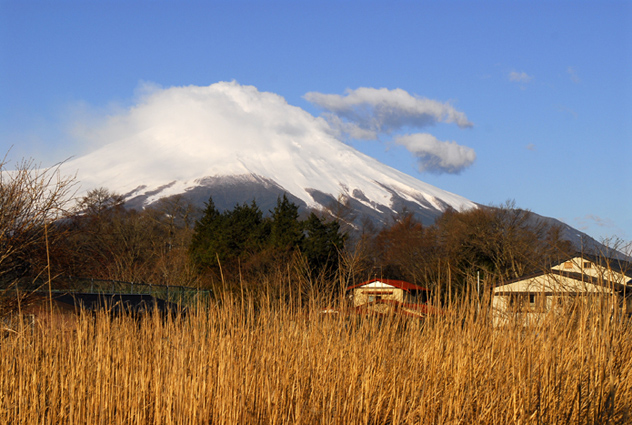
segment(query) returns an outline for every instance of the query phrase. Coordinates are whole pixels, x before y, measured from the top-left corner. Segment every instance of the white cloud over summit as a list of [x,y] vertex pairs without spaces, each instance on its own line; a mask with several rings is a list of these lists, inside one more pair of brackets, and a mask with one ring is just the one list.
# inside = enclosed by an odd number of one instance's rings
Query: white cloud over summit
[[[469,128],[473,125],[463,112],[457,110],[450,104],[413,95],[401,89],[390,90],[385,88],[379,89],[363,87],[354,90],[347,90],[344,96],[314,92],[307,93],[304,98],[325,111],[324,116],[333,128],[340,134],[356,140],[380,140],[382,135],[390,136],[395,133],[405,130],[426,128],[441,123],[452,123],[461,128]],[[455,142],[441,141],[426,132],[394,137],[394,142],[405,147],[417,158],[420,172],[438,173],[458,173],[472,164],[476,156],[473,149],[460,145]]]
[[[284,98],[273,93],[259,91],[256,87],[243,85],[233,82],[219,82],[206,87],[192,86],[161,88],[155,86],[143,91],[134,105],[124,112],[104,117],[99,125],[84,126],[80,136],[90,145],[98,144],[104,147],[89,155],[102,163],[102,169],[117,170],[123,167],[138,167],[135,171],[149,176],[163,174],[172,175],[174,179],[194,178],[202,169],[210,175],[222,172],[231,157],[236,155],[248,159],[262,154],[279,161],[285,160],[290,151],[300,149],[304,140],[331,140],[329,126],[323,119],[317,118],[300,108],[289,105]],[[134,163],[123,163],[120,157],[140,159]],[[189,164],[189,169],[183,169],[177,164]],[[122,174],[130,170],[121,170]]]
[[[412,96],[402,90],[361,89],[348,93],[347,97],[310,93],[305,96],[335,112],[326,119],[315,117],[303,109],[288,104],[282,96],[235,82],[220,82],[206,87],[192,86],[162,88],[152,84],[143,84],[137,92],[137,100],[133,106],[97,120],[78,122],[75,135],[91,146],[116,145],[116,149],[98,150],[90,155],[108,170],[120,170],[121,175],[129,172],[116,155],[107,156],[104,152],[119,152],[122,157],[144,158],[132,166],[149,176],[165,171],[175,179],[193,178],[196,170],[208,169],[211,161],[215,171],[223,169],[228,158],[236,152],[245,161],[255,161],[263,155],[278,161],[288,161],[288,155],[295,152],[310,155],[308,146],[341,142],[340,133],[355,134],[365,139],[375,138],[378,133],[389,133],[404,128],[429,126],[439,122],[454,123],[461,127],[471,126],[465,115],[448,104]],[[437,173],[458,173],[471,164],[475,157],[474,150],[451,142],[442,142],[427,134],[413,135],[395,139],[418,159],[420,171]],[[180,163],[191,164],[190,170],[171,168]]]

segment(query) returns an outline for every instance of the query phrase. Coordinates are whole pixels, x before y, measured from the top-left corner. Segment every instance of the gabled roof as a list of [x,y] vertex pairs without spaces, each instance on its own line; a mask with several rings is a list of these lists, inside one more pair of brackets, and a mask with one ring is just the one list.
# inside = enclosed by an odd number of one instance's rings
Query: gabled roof
[[362,287],[375,288],[394,288],[401,289],[407,291],[427,291],[427,289],[423,287],[404,281],[399,280],[387,279],[382,279],[374,278],[374,279],[366,281],[365,282],[347,287],[347,290],[350,290]]
[[[500,282],[494,285],[494,289],[513,284],[514,283],[526,280],[530,280],[545,275],[554,275],[569,278],[577,281],[608,288],[611,288],[615,291],[632,295],[632,288],[629,283],[623,284],[612,282],[606,279],[596,277],[580,273],[572,272],[567,272],[553,269],[551,270],[538,272],[518,278],[513,279],[508,281]],[[496,292],[495,295],[500,295],[505,293]]]
[[552,264],[552,266],[559,266],[566,262],[578,257],[591,262],[597,265],[629,277],[632,277],[632,262],[626,261],[622,259],[608,257],[603,255],[597,255],[586,253],[576,252]]

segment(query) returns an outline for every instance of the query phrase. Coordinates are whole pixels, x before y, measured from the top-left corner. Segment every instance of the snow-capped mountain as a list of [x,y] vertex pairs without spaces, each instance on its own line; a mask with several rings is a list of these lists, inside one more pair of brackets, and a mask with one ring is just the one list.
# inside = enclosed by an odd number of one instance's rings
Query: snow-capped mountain
[[334,131],[325,120],[313,116],[301,108],[289,105],[282,97],[235,83],[219,83],[206,87],[177,87],[148,93],[139,103],[124,114],[111,118],[89,136],[110,141],[94,152],[67,162],[63,166],[65,172],[76,173],[83,192],[98,187],[104,187],[125,195],[129,205],[137,207],[151,204],[162,198],[180,194],[200,205],[212,195],[218,208],[231,208],[237,203],[256,200],[264,212],[272,208],[278,196],[285,193],[300,206],[314,208],[330,207],[336,200],[344,200],[355,211],[381,221],[404,208],[412,212],[425,223],[430,223],[448,207],[460,210],[476,207],[471,201],[428,184],[385,165],[338,140]]

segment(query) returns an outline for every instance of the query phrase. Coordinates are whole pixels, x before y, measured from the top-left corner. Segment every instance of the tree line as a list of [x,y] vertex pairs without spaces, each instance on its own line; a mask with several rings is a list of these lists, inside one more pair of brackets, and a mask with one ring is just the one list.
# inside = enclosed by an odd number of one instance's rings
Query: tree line
[[232,210],[218,211],[211,197],[201,212],[181,196],[170,197],[142,210],[126,209],[123,197],[104,188],[96,189],[77,199],[73,194],[74,180],[60,178],[57,169],[40,170],[30,162],[23,162],[13,173],[6,172],[4,161],[0,166],[0,282],[5,290],[19,279],[44,280],[75,276],[169,285],[253,290],[282,285],[297,286],[296,290],[332,291],[374,277],[401,279],[442,291],[462,292],[478,275],[489,285],[545,269],[573,249],[561,238],[560,229],[535,220],[530,212],[518,208],[511,202],[496,207],[483,207],[461,212],[449,209],[431,226],[424,226],[406,211],[393,215],[388,223],[380,226],[368,220],[346,220],[338,214],[343,204],[329,210],[303,212],[285,196],[280,197],[274,209],[264,214],[254,200],[249,204],[236,205]]
[[516,208],[514,201],[508,201],[504,205],[484,207],[459,212],[452,209],[445,211],[432,226],[424,226],[409,213],[405,212],[393,217],[390,224],[378,230],[363,233],[352,249],[346,253],[348,267],[367,271],[375,275],[405,280],[428,287],[458,292],[463,290],[476,279],[482,278],[488,286],[545,270],[571,253],[573,249],[570,243],[561,237],[561,229],[536,219],[530,211]]

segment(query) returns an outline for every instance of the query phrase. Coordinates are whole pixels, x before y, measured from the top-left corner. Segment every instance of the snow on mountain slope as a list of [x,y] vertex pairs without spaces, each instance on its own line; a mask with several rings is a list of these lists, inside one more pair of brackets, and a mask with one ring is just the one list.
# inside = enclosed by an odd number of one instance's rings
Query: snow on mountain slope
[[320,207],[322,203],[315,194],[327,194],[335,199],[342,196],[375,211],[395,210],[395,200],[439,213],[449,206],[458,210],[475,207],[474,203],[460,196],[444,191],[391,168],[339,141],[334,131],[325,120],[313,116],[299,107],[289,105],[282,97],[233,82],[224,82],[205,87],[195,86],[153,90],[125,114],[110,118],[90,135],[98,141],[111,141],[94,152],[63,164],[64,172],[76,174],[84,192],[101,186],[125,194],[128,199],[141,197],[146,205],[161,198],[177,194],[185,194],[197,187],[203,186],[214,178],[230,177],[250,181],[263,181],[291,194],[310,207]]

